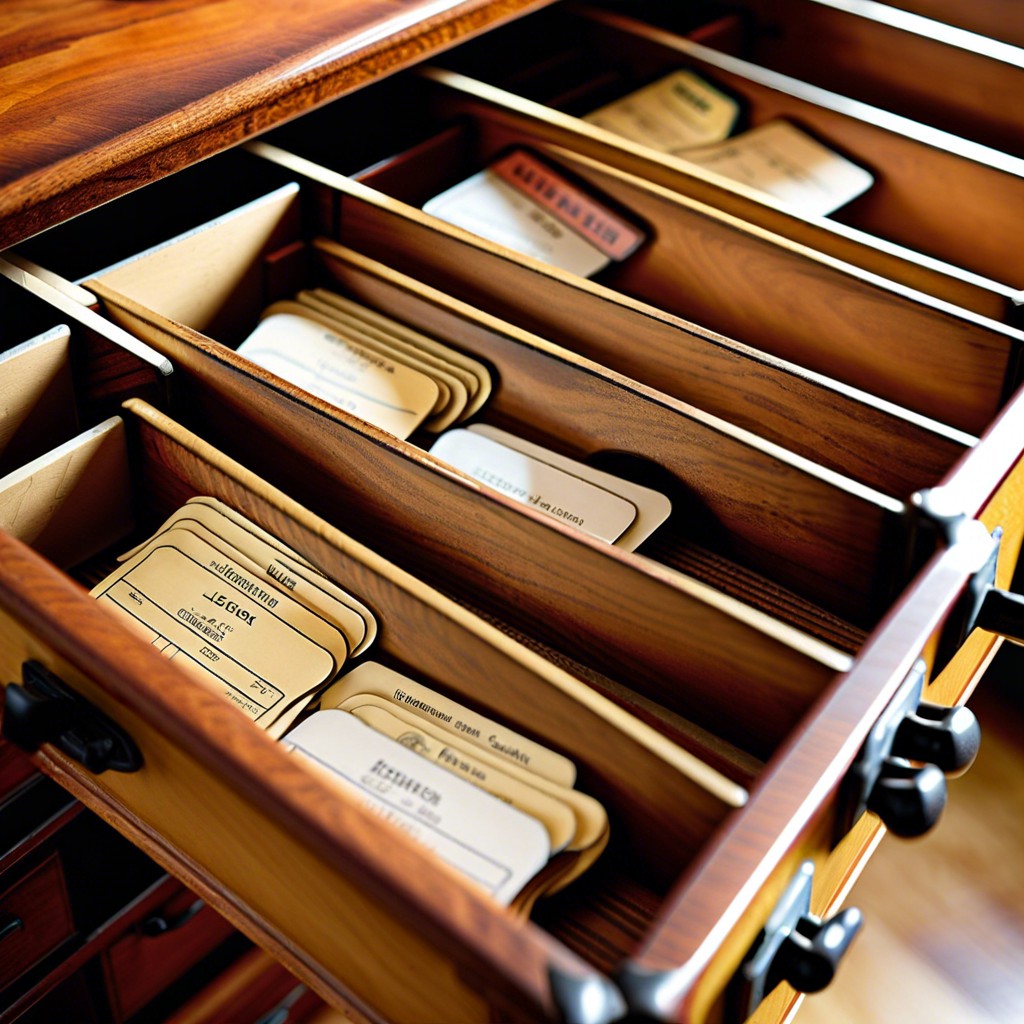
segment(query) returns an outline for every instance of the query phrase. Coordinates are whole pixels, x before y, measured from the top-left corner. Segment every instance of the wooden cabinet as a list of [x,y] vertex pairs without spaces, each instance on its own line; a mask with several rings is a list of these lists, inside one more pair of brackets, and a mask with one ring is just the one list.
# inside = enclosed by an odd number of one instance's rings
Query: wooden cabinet
[[[1000,606],[1002,632],[1018,634],[1024,431],[1011,221],[1024,200],[1024,165],[987,147],[1013,109],[986,120],[984,146],[910,122],[936,108],[910,96],[909,114],[882,113],[797,79],[803,68],[757,66],[781,47],[755,3],[742,15],[675,3],[573,5],[518,2],[292,4],[286,15],[241,2],[12,6],[10,84],[0,197],[4,347],[60,330],[62,369],[29,371],[43,402],[70,415],[18,415],[11,465],[64,444],[83,465],[30,520],[21,505],[0,540],[0,669],[5,684],[43,667],[129,735],[142,756],[139,771],[91,773],[60,743],[42,743],[32,760],[332,1004],[359,1019],[613,1021],[630,1011],[668,1020],[782,1020],[798,1002],[772,953],[800,919],[809,946],[825,920],[845,944],[857,925],[843,902],[885,827],[914,831],[899,802],[908,788],[933,816],[942,772],[905,738],[920,701],[950,709],[967,699],[1002,639],[976,624],[980,606]],[[114,620],[82,590],[109,569],[111,544],[127,546],[197,493],[229,503],[355,592],[382,623],[373,654],[568,755],[612,819],[611,847],[591,871],[524,919],[506,911],[323,780]],[[267,305],[306,287],[332,287],[486,361],[497,385],[478,420],[669,489],[674,518],[637,553],[605,546],[443,466],[418,435],[401,441],[260,368],[236,351]],[[677,65],[694,66],[744,96],[749,122],[792,117],[873,169],[876,191],[832,219],[803,216],[682,160],[629,145],[579,119],[589,97],[624,91]],[[513,146],[528,146],[646,224],[652,237],[634,259],[590,281],[539,263],[424,214],[423,201]],[[136,934],[109,946],[105,967],[127,1020],[163,955]],[[244,963],[180,1017],[202,1021],[247,987]],[[78,432],[117,414],[124,438],[100,458]],[[799,28],[804,7],[837,22],[831,3],[794,2],[769,14]],[[916,35],[913,50],[944,69],[954,52]],[[780,904],[793,912],[779,931],[768,925]],[[814,45],[845,46],[824,29]]]

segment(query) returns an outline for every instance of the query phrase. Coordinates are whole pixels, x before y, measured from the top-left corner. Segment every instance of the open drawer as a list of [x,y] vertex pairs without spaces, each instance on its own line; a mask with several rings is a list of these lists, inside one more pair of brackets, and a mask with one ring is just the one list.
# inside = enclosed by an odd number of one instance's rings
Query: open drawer
[[[700,1020],[724,1011],[735,1020],[753,1008],[746,982],[730,982],[776,899],[806,860],[818,864],[810,911],[825,917],[842,898],[881,828],[870,814],[843,838],[859,807],[843,782],[857,751],[922,654],[933,659],[935,638],[964,584],[992,556],[991,528],[1004,526],[996,583],[1006,587],[1020,545],[1020,472],[1011,475],[1022,410],[1013,405],[986,441],[989,454],[985,467],[966,461],[942,490],[952,505],[981,515],[985,528],[966,521],[928,563],[841,676],[822,670],[817,695],[773,744],[766,766],[747,762],[751,799],[712,770],[697,768],[663,717],[655,730],[356,543],[148,407],[133,402],[128,416],[135,512],[149,527],[194,493],[208,493],[233,505],[364,597],[384,623],[377,652],[576,759],[588,788],[608,805],[617,837],[603,864],[535,913],[533,923],[517,921],[432,864],[391,829],[329,790],[225,703],[203,691],[125,630],[58,569],[12,538],[4,537],[0,589],[4,679],[19,679],[24,661],[39,661],[127,730],[144,754],[141,772],[91,776],[64,754],[45,746],[36,761],[333,1001],[394,1019],[615,1019],[626,1004],[665,1017]],[[796,665],[781,646],[763,648],[751,619],[729,640],[725,615],[706,622],[678,608],[675,657],[687,663],[707,630],[723,659],[737,646],[733,715],[755,707],[761,725]],[[927,698],[951,704],[967,694],[996,646],[993,635],[978,630],[923,690]],[[429,993],[393,965],[382,978],[377,949],[404,951],[399,961],[418,977],[431,964]],[[783,986],[760,1012],[774,1015],[794,994]],[[596,564],[579,545],[575,576],[582,581]],[[262,463],[272,469],[274,451],[256,441]],[[72,575],[94,580],[102,558]],[[93,500],[115,500],[109,487]],[[853,931],[850,916],[833,923]]]
[[[334,792],[218,698],[209,694],[127,631],[56,567],[11,537],[4,536],[0,596],[4,679],[19,679],[25,662],[42,663],[129,733],[143,755],[141,771],[93,776],[60,750],[44,745],[36,761],[329,999],[395,1020],[616,1019],[625,1005],[606,975],[614,971],[633,1008],[672,1019],[701,1020],[727,1007],[727,1019],[739,1019],[750,1010],[748,986],[730,981],[775,900],[806,860],[818,865],[811,910],[822,917],[842,898],[880,830],[869,814],[842,840],[852,808],[843,780],[857,750],[941,625],[966,578],[992,554],[988,529],[969,523],[932,559],[847,672],[832,681],[753,780],[751,799],[708,772],[665,737],[337,531],[144,404],[133,402],[125,413],[132,436],[130,473],[140,520],[149,526],[198,490],[234,505],[365,598],[383,623],[376,653],[570,755],[613,819],[613,844],[598,867],[523,923],[424,858],[403,836]],[[932,700],[965,697],[995,646],[992,636],[976,632],[923,693]],[[1017,477],[1004,483],[982,518],[1001,517],[1021,486]],[[949,483],[951,497],[992,481],[960,474]],[[773,1013],[794,994],[783,987],[760,1012]],[[1015,408],[992,437],[1020,429]],[[71,574],[94,580],[106,556]],[[1014,555],[1008,543],[997,581],[1002,583]],[[427,963],[432,973],[427,992],[416,982]],[[856,920],[847,915],[833,924],[851,932]]]
[[[558,1015],[551,977],[607,988],[590,968],[552,937],[570,918],[553,910],[548,929],[523,923],[425,856],[399,831],[333,790],[220,698],[199,685],[85,594],[76,580],[96,581],[131,537],[70,569],[73,579],[10,535],[4,535],[2,600],[3,678],[20,681],[26,663],[41,664],[127,733],[142,759],[134,772],[118,762],[94,776],[57,747],[43,747],[37,762],[233,920],[335,999],[351,999],[393,1019],[491,1019],[489,1005],[522,1020]],[[379,631],[372,654],[554,747],[577,762],[585,786],[608,806],[615,834],[594,887],[611,895],[611,873],[623,872],[615,897],[650,917],[677,872],[682,849],[696,853],[744,793],[628,714],[315,517],[143,403],[133,400],[125,412],[130,451],[121,464],[143,534],[195,493],[211,495],[238,509],[359,595],[377,616]],[[99,485],[88,499],[117,514],[125,489]],[[432,984],[426,993],[412,982],[430,964]],[[367,957],[370,950],[403,950],[398,967],[391,956]],[[650,833],[666,836],[665,845],[644,843]]]
[[[1021,278],[1020,257],[1004,227],[1024,201],[1024,164],[1022,160],[760,66],[620,12],[596,5],[550,10],[458,50],[420,74],[439,86],[432,106],[450,117],[473,116],[484,132],[508,132],[509,125],[717,207],[778,234],[901,283],[999,320],[1012,318]],[[874,179],[865,193],[825,216],[806,211],[686,159],[686,148],[666,153],[634,138],[626,139],[584,119],[584,115],[669,75],[692,72],[740,105],[734,131],[742,141],[746,132],[785,121],[867,168]],[[300,129],[296,126],[278,132],[283,148]]]

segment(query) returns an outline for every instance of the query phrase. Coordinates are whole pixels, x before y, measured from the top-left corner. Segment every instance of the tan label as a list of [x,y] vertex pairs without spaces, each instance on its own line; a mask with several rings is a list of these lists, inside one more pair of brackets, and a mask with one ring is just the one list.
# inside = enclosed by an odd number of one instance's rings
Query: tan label
[[264,318],[256,329],[238,348],[238,352],[259,365],[337,407],[401,438],[407,438],[435,408],[440,394],[437,383],[423,373],[340,337],[337,333],[306,317],[287,313],[280,313]]
[[804,214],[827,215],[857,197],[872,185],[873,177],[868,171],[841,156],[786,121],[778,120],[766,123],[714,146],[687,152],[684,158],[705,168],[775,197],[790,207]]
[[682,152],[692,147],[713,144],[728,137],[739,115],[739,104],[691,71],[680,70],[586,115],[584,120],[636,142],[667,153]]
[[537,820],[433,764],[346,713],[330,710],[315,713],[286,735],[283,739],[378,813],[490,893],[498,902],[508,905],[529,880],[541,870],[551,856],[545,827]]
[[463,740],[494,754],[503,760],[527,769],[559,785],[571,788],[575,782],[576,768],[572,761],[496,722],[471,710],[417,682],[380,664],[367,662],[352,670],[326,691],[321,700],[321,707],[335,709],[351,696],[359,694],[375,694],[441,726]]
[[297,559],[284,553],[207,505],[190,502],[177,511],[164,522],[151,539],[134,550],[133,555],[157,541],[167,532],[175,527],[190,529],[207,542],[225,553],[236,552],[245,562],[245,568],[283,590],[314,612],[341,629],[354,656],[362,653],[376,634],[376,620],[363,604]]
[[164,654],[262,725],[269,724],[281,709],[303,694],[314,690],[335,675],[338,665],[333,653],[279,614],[288,598],[268,593],[264,601],[259,593],[207,567],[208,561],[223,561],[223,555],[185,531],[178,531],[172,542],[143,551],[92,590],[92,594]]

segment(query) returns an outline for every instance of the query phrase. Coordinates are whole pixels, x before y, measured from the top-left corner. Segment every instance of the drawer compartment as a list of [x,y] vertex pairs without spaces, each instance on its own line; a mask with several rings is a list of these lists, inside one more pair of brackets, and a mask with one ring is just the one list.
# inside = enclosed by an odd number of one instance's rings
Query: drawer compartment
[[[600,284],[662,310],[962,430],[978,432],[991,418],[1015,383],[1014,355],[1022,339],[1019,332],[904,291],[771,236],[750,232],[744,224],[676,194],[558,147],[538,147],[551,161],[649,225],[651,236],[635,255],[602,271]],[[571,321],[580,317],[580,302],[570,305],[566,291],[581,293],[580,279],[523,256],[520,277],[531,279],[525,288],[511,269],[494,270],[506,250],[411,209],[432,196],[420,181],[438,178],[442,166],[448,187],[488,165],[497,155],[475,132],[452,131],[435,145],[419,147],[362,175],[366,182],[402,203],[400,207],[364,191],[342,200],[344,225],[374,238],[366,254],[406,270],[414,257],[434,275],[426,281],[499,315],[552,337],[571,336]],[[417,234],[431,237],[430,250],[416,251]],[[891,338],[891,344],[880,349],[877,338]]]
[[75,930],[58,854],[52,854],[12,885],[7,878],[3,879],[5,891],[0,894],[0,988],[5,988],[74,934]]
[[[483,416],[576,455],[626,450],[680,478],[693,495],[688,535],[668,527],[667,540],[649,554],[674,564],[826,641],[827,649],[732,605],[723,606],[701,585],[650,566],[650,561],[543,523],[500,495],[486,496],[410,445],[385,436],[277,380],[178,322],[194,314],[161,284],[172,280],[190,297],[190,267],[202,266],[201,246],[231,251],[251,268],[229,275],[260,282],[260,253],[221,240],[244,234],[230,218],[179,245],[173,243],[93,281],[110,314],[171,354],[189,388],[189,413],[243,459],[256,450],[288,489],[323,511],[344,506],[347,526],[362,538],[387,538],[389,549],[435,584],[591,666],[600,674],[629,681],[669,707],[763,754],[845,658],[835,649],[856,647],[861,635],[798,598],[800,592],[825,593],[809,579],[814,567],[801,541],[830,544],[835,531],[813,526],[842,515],[851,525],[832,552],[845,562],[854,529],[872,561],[882,532],[899,526],[885,517],[898,506],[878,496],[873,506],[863,491],[757,446],[621,379],[511,332],[415,284],[327,243],[316,248],[326,282],[387,309],[429,318],[411,322],[458,340],[498,370],[499,386]],[[729,671],[721,666],[722,650],[677,658],[678,623],[709,615],[757,649],[774,649],[791,664],[792,705],[780,694],[746,724],[724,697]],[[217,316],[219,338],[233,341],[248,333],[269,298],[259,287],[235,290],[232,320],[223,306],[191,324],[204,328]],[[770,493],[774,534],[757,536],[759,517],[747,524],[742,510],[752,490]],[[293,438],[309,430],[333,437],[346,453],[343,461],[309,444],[294,451]],[[239,212],[242,217],[278,218],[296,199],[288,190],[267,204]],[[709,513],[732,534],[696,533],[704,502]],[[569,419],[565,414],[568,393],[594,410],[592,416]],[[761,571],[794,581],[792,593],[758,576]],[[252,416],[256,398],[272,404],[273,415]],[[791,492],[772,479],[782,476],[803,481]],[[749,678],[761,658],[744,659],[742,673]],[[860,600],[867,602],[870,585],[863,574]],[[716,436],[717,455],[699,438]],[[692,466],[705,466],[709,487]],[[595,578],[579,580],[583,564]],[[790,564],[781,568],[783,542]]]
[[[441,86],[432,106],[454,118],[488,110],[492,124],[482,123],[491,136],[529,129],[548,142],[580,153],[729,212],[761,227],[871,271],[997,319],[1010,317],[1020,258],[1005,227],[1024,203],[1024,164],[1021,160],[817,87],[619,13],[591,7],[569,13],[557,9],[504,30],[442,59],[447,71],[432,68],[422,74]],[[740,140],[746,131],[783,119],[867,168],[875,179],[864,194],[824,218],[805,213],[688,162],[685,149],[671,155],[622,138],[576,118],[671,73],[686,69],[713,84],[741,104],[742,116],[734,132]],[[567,99],[553,85],[523,83],[524,68],[557,62],[574,65],[578,89]],[[301,124],[277,132],[283,144],[301,134]]]
[[[431,864],[392,828],[338,795],[221,701],[195,685],[33,553],[5,536],[4,678],[16,678],[21,659],[38,658],[128,731],[142,750],[145,766],[135,774],[90,776],[54,748],[41,755],[41,763],[91,806],[99,807],[210,902],[337,998],[372,998],[379,1010],[401,1020],[410,1015],[406,985],[384,993],[366,946],[400,944],[419,973],[428,962],[436,976],[431,996],[415,995],[418,1014],[429,1001],[452,1019],[485,1017],[480,993],[518,992],[527,1017],[553,1012],[545,978],[549,963],[582,978],[593,972],[550,937],[570,928],[572,910],[564,910],[545,931],[512,919],[463,883]],[[719,797],[691,778],[716,779],[675,745],[348,539],[141,404],[133,415],[136,501],[145,522],[155,523],[197,490],[231,502],[332,575],[345,579],[375,611],[382,626],[374,655],[438,680],[461,699],[484,704],[490,713],[563,750],[578,763],[587,788],[608,805],[617,837],[591,882],[594,898],[620,891],[649,918],[678,867],[682,848],[699,849],[742,791],[718,778]],[[12,600],[23,579],[39,573],[34,609]],[[674,840],[655,849],[642,843],[653,828]],[[503,686],[482,691],[474,681],[501,677]],[[324,906],[323,915],[295,914],[296,906]],[[514,969],[505,955],[510,942],[519,949]],[[95,578],[98,567],[74,570],[83,579]],[[624,956],[629,936],[611,937]]]
[[[753,350],[580,278],[568,283],[479,249],[472,258],[483,266],[479,281],[461,297],[484,307],[507,295],[498,313],[566,349],[564,362],[590,360],[701,409],[870,486],[901,497],[935,481],[956,459],[969,438],[949,428],[920,418],[761,351]],[[263,306],[315,280],[297,255],[279,256],[259,269],[248,254],[258,252],[269,255],[320,230],[335,234],[349,250],[374,249],[385,231],[404,239],[395,258],[407,275],[447,293],[461,283],[437,268],[436,262],[465,264],[464,250],[438,224],[411,220],[352,192],[353,186],[335,176],[330,180],[349,194],[303,178],[299,202],[301,216],[262,217],[257,202],[245,218],[252,226],[214,228],[217,234],[230,240],[227,254],[198,234],[195,241],[170,247],[173,274],[163,273],[161,249],[138,260],[129,240],[115,246],[117,213],[107,207],[39,237],[33,253],[63,275],[82,269],[80,261],[69,261],[60,254],[88,249],[95,232],[105,232],[103,257],[115,265],[101,277],[142,303],[229,345],[237,345],[247,334]],[[210,161],[191,186],[215,194],[224,176],[261,177],[273,165],[250,158],[249,163]],[[130,222],[157,220],[172,198],[162,183],[135,194],[125,216]],[[197,258],[212,261],[223,284],[208,292],[187,252],[194,245]],[[237,258],[249,268],[235,285],[221,267]],[[275,166],[279,184],[295,178],[295,172]],[[523,301],[536,291],[549,301]],[[102,264],[93,262],[85,279],[101,270]],[[309,140],[334,134],[307,132]],[[431,301],[418,316],[429,317]],[[345,225],[335,224],[342,211]]]
[[[0,258],[0,456],[0,475],[10,472],[77,433],[82,422],[95,422],[110,414],[130,393],[161,403],[170,367],[166,360],[133,337],[113,329],[99,321],[100,332],[95,329],[83,304],[95,299],[81,288],[68,287],[74,298],[23,271],[20,267]],[[14,282],[25,282],[39,289],[39,296]]]
[[[741,9],[736,26],[709,43],[778,71],[913,118],[1014,155],[1024,155],[1020,112],[1013,103],[993,102],[992,97],[1018,95],[1024,73],[1024,52],[1020,48],[944,27],[882,4],[850,4],[837,0],[785,0],[781,2],[742,0],[730,10]],[[676,20],[672,4],[661,4],[659,19]]]

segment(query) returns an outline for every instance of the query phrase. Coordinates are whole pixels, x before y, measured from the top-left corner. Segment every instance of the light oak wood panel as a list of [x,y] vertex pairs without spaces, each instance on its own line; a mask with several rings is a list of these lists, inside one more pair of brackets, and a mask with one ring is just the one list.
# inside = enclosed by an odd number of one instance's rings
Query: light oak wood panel
[[1024,49],[925,23],[897,9],[858,0],[741,0],[740,6],[756,17],[753,25],[746,27],[744,55],[759,63],[1019,156],[1024,155],[1024,124],[1017,104],[993,98],[1019,96],[1024,85]]
[[[194,162],[308,108],[528,10],[541,7],[550,0],[446,0],[431,2],[302,0],[287,7],[255,12],[246,0],[175,0],[157,5],[112,4],[89,0],[68,4],[49,0],[43,3],[8,3],[0,36],[8,98],[0,123],[6,145],[0,161],[0,249],[57,221]],[[202,72],[197,74],[195,57],[202,52]]]
[[[812,809],[824,805],[815,799],[774,819],[788,822],[782,830],[768,823],[767,806],[759,806],[769,792],[795,792],[803,778],[828,791],[838,784],[867,733],[863,726],[877,718],[911,666],[914,651],[922,650],[943,619],[974,560],[964,560],[962,551],[948,550],[938,556],[873,637],[852,672],[815,707],[822,729],[810,726],[767,766],[764,785],[753,794],[742,820],[724,831],[682,881],[634,962],[639,970],[667,974],[673,1019],[700,1021],[719,1013],[722,987],[733,973],[798,863],[809,856],[824,868],[830,883],[814,894],[815,913],[825,912],[845,893],[851,870],[849,859],[863,861],[863,851],[875,841],[870,826],[859,832],[855,847],[843,846],[839,865],[826,862],[832,823]],[[973,686],[985,665],[964,669],[970,683],[961,697]],[[701,907],[702,925],[693,928],[689,916],[695,903]]]

